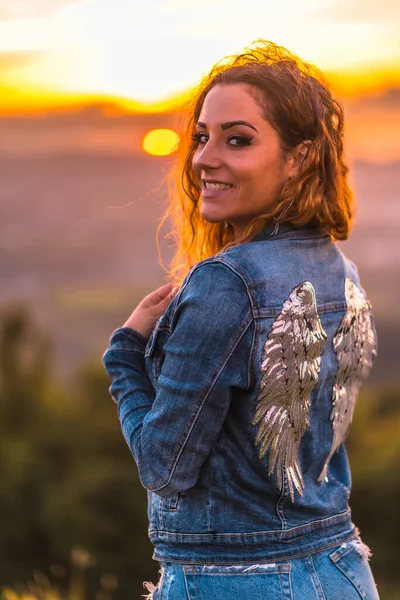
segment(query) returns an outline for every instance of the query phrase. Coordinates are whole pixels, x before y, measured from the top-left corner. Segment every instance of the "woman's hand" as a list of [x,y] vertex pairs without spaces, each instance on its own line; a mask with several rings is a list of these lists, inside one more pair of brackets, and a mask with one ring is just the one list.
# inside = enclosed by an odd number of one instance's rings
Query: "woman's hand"
[[143,336],[148,338],[152,331],[158,318],[164,313],[170,302],[179,289],[178,287],[173,287],[172,283],[167,283],[144,297],[123,326],[131,328],[135,330]]

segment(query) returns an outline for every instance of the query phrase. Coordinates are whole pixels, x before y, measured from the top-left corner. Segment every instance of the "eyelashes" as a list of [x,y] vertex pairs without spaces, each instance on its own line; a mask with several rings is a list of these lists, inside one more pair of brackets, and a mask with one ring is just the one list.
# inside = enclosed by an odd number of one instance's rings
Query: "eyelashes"
[[[240,146],[247,146],[251,145],[253,138],[248,136],[240,135],[233,135],[227,139],[227,143],[231,146],[235,147]],[[208,140],[207,134],[201,133],[196,133],[191,136],[191,139],[199,145],[204,145]]]
[[199,144],[202,143],[206,143],[202,141],[202,138],[206,137],[205,136],[205,134],[200,133],[196,133],[191,136],[191,138],[192,140]]

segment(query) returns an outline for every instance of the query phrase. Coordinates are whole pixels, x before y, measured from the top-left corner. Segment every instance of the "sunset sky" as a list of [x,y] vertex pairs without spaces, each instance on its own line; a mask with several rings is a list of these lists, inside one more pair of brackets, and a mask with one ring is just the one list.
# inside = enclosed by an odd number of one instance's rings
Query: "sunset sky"
[[400,85],[400,2],[396,0],[303,0],[284,0],[272,3],[265,0],[148,0],[144,1],[128,0],[0,0],[0,111],[9,112],[21,108],[56,103],[67,95],[72,99],[76,95],[117,97],[135,101],[141,104],[159,102],[185,92],[220,58],[243,47],[259,36],[287,47],[302,57],[314,63],[327,73],[340,93],[349,96]]

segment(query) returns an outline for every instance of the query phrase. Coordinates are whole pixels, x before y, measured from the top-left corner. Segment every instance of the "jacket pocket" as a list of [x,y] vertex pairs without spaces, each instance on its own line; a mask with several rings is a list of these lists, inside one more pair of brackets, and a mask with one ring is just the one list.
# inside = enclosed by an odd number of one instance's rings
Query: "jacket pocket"
[[291,564],[271,564],[219,566],[212,565],[208,566],[184,566],[184,576],[189,600],[209,600],[213,598],[220,600],[231,600],[235,598],[250,598],[254,600],[266,600],[266,598],[278,598],[282,600],[293,600],[292,593],[290,575]]
[[352,584],[357,591],[360,597],[364,600],[379,600],[379,596],[377,590],[367,557],[369,552],[368,548],[359,540],[354,540],[343,544],[334,552],[330,555],[330,559],[339,570]]

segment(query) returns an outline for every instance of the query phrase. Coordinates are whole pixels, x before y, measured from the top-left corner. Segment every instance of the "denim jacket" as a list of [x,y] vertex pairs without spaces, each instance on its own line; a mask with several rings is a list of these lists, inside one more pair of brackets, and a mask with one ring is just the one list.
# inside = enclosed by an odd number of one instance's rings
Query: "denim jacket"
[[154,559],[171,561],[228,563],[285,558],[331,546],[357,536],[348,505],[351,479],[344,441],[350,425],[359,388],[370,371],[376,352],[376,336],[370,308],[355,268],[326,233],[312,228],[283,224],[276,235],[269,224],[251,242],[234,246],[193,266],[148,339],[126,326],[115,330],[102,360],[112,381],[110,392],[117,405],[122,432],[138,466],[141,482],[148,491],[149,536],[155,547]]

